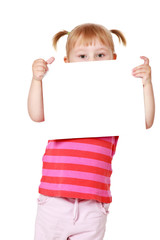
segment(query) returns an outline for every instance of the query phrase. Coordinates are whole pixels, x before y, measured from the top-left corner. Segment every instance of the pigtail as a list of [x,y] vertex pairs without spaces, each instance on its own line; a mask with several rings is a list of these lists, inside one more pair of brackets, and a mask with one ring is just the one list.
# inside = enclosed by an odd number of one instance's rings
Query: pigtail
[[109,31],[114,34],[118,37],[120,44],[122,42],[125,47],[127,43],[125,38],[122,32],[118,30],[114,29]]
[[64,30],[62,31],[61,31],[54,35],[52,40],[53,42],[53,46],[55,49],[55,51],[57,47],[57,43],[59,39],[63,36],[68,34],[69,32],[65,30]]

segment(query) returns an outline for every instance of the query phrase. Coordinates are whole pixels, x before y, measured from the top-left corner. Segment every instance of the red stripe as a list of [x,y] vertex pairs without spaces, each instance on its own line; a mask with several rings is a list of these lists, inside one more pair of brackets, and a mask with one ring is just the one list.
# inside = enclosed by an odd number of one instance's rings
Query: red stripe
[[54,196],[57,197],[63,197],[72,198],[89,199],[89,200],[91,199],[98,200],[96,201],[107,203],[111,203],[112,201],[112,197],[103,197],[91,194],[88,194],[76,192],[60,191],[55,191],[39,188],[39,193],[44,195],[54,197]]
[[71,170],[75,171],[75,165],[76,165],[76,171],[85,172],[94,173],[106,176],[107,177],[111,176],[112,171],[111,171],[104,169],[96,167],[88,166],[87,165],[71,164],[59,163],[55,163],[43,162],[43,168],[46,169],[63,170]]
[[43,176],[41,180],[41,182],[53,183],[68,184],[83,186],[91,187],[100,189],[105,190],[110,190],[110,184],[106,184],[99,182],[88,180],[79,179],[73,178],[57,177],[53,177]]
[[111,163],[112,158],[110,156],[98,153],[86,151],[67,149],[46,149],[45,154],[45,155],[54,156],[73,156],[85,158],[89,158],[103,161],[110,163]]
[[63,141],[68,142],[72,142],[83,143],[95,145],[105,147],[111,149],[112,147],[112,143],[110,141],[106,141],[101,139],[97,139],[97,137],[95,138],[81,138],[69,139],[49,140],[48,143],[50,142],[54,142],[56,141],[61,142],[61,141],[65,142]]

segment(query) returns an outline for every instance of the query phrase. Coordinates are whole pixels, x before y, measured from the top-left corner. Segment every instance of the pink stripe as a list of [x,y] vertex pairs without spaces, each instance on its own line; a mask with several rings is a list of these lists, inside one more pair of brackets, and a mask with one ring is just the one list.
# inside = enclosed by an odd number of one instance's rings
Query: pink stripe
[[58,177],[62,178],[60,177],[66,178],[64,177],[70,178],[83,179],[90,180],[98,182],[101,182],[106,184],[110,184],[110,177],[106,177],[98,174],[90,173],[81,172],[77,171],[65,170],[55,170],[43,169],[42,171],[42,175],[45,176],[54,177]]
[[60,184],[46,183],[42,182],[40,185],[40,188],[43,188],[49,190],[63,191],[78,192],[88,194],[94,194],[100,196],[107,197],[111,197],[111,195],[110,191],[103,190],[95,188],[81,186],[77,186],[68,184]]
[[51,156],[45,155],[43,156],[43,160],[44,162],[57,163],[71,163],[76,165],[77,164],[83,165],[92,166],[104,169],[106,169],[110,171],[112,171],[111,164],[107,163],[103,161],[96,160],[88,158],[83,158],[68,156]]
[[106,147],[99,146],[91,144],[82,143],[70,142],[57,142],[59,143],[53,142],[49,142],[47,146],[47,149],[72,149],[84,151],[94,152],[102,154],[109,156],[111,156],[111,149],[110,149]]

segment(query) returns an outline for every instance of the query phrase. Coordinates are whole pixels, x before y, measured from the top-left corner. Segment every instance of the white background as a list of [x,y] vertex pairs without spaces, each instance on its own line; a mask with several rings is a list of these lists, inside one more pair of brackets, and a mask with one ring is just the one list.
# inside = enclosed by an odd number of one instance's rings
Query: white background
[[88,1],[84,0],[78,1],[71,0],[47,1],[38,0],[34,1],[11,0],[0,3],[0,21],[1,25],[0,50],[0,67],[1,71],[0,102],[1,120],[0,129],[0,154],[0,218],[1,222],[0,239],[6,240],[11,239],[24,240],[33,239],[34,233],[34,225],[37,207],[38,187],[41,177],[42,157],[47,142],[35,128],[35,124],[29,118],[27,111],[27,98],[32,76],[32,62],[39,57],[46,59],[54,55],[58,61],[63,61],[65,42],[65,37],[60,41],[57,54],[52,49],[52,38],[54,34],[63,29],[70,31],[77,25],[87,22],[92,22],[104,25],[109,29],[116,28],[120,30],[125,34],[128,44],[127,49],[118,44],[118,39],[114,37],[116,51],[119,58],[124,58],[126,53],[137,58],[137,65],[143,62],[138,56],[144,55],[149,57],[152,70],[152,79],[156,103],[156,115],[153,127],[144,134],[133,137],[129,134],[119,140],[116,154],[113,160],[112,189],[113,201],[110,207],[110,212],[106,229],[105,239],[114,240],[121,239],[125,240],[132,239],[159,240],[160,208],[159,184],[160,180],[159,169],[160,154],[159,149],[160,121],[160,95],[159,64],[160,43],[159,24],[159,1],[154,0],[150,1],[142,0],[129,1],[125,0],[118,1]]

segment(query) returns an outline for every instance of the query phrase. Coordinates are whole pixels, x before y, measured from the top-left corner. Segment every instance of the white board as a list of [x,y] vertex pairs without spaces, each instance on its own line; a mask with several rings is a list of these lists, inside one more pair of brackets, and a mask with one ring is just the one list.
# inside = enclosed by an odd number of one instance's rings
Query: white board
[[109,136],[120,135],[124,133],[136,133],[145,129],[144,104],[142,80],[131,75],[132,68],[137,67],[133,61],[106,60],[104,61],[99,61],[75,63],[58,63],[54,62],[50,67],[49,71],[43,81],[44,110],[45,116],[45,122],[43,126],[48,139],[58,139],[73,138],[92,137]]

